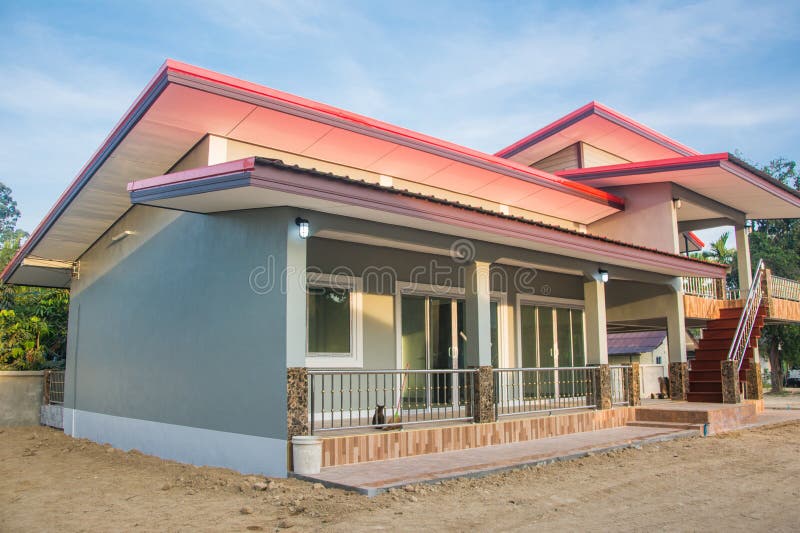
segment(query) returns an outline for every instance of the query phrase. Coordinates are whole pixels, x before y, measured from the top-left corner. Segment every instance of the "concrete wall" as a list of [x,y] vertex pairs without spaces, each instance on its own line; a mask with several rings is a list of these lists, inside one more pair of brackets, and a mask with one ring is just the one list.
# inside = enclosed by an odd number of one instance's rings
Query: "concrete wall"
[[39,424],[43,393],[43,371],[0,371],[0,426],[22,426]]
[[588,226],[589,233],[605,236],[610,238],[672,253],[679,253],[679,244],[676,213],[672,199],[673,197],[672,185],[667,182],[606,188],[609,192],[625,199],[625,210],[600,220]]
[[[297,216],[286,207],[215,215],[201,215],[135,206],[81,258],[81,278],[73,282],[63,424],[67,433],[184,461],[227,466],[243,470],[284,476],[286,448],[286,302],[281,290],[262,293],[251,288],[250,277],[255,268],[267,268],[267,277],[281,271],[286,261],[287,222]],[[110,238],[126,229],[135,234],[113,244]]]

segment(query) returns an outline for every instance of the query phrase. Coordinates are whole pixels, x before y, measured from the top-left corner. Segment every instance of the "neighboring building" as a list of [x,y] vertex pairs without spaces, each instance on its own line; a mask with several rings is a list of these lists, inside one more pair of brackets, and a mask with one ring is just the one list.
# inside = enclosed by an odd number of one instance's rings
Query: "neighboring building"
[[[284,476],[290,436],[318,430],[369,425],[370,411],[382,403],[390,413],[399,406],[404,424],[448,418],[487,421],[509,409],[525,412],[577,406],[610,406],[591,383],[609,361],[607,327],[620,331],[658,327],[667,332],[665,360],[674,374],[672,398],[716,399],[719,377],[697,376],[708,388],[688,389],[684,328],[701,326],[743,304],[719,286],[727,268],[681,255],[694,229],[734,225],[744,294],[751,284],[746,220],[800,217],[799,195],[728,153],[703,155],[598,103],[589,104],[492,155],[190,65],[167,61],[1,275],[7,283],[70,288],[71,298],[64,407],[65,433],[181,460]],[[785,303],[770,309],[772,319],[796,320],[800,315],[789,291],[777,295]]]
[[666,365],[667,358],[666,331],[649,331],[614,333],[608,333],[608,362],[613,365],[636,363],[652,365]]

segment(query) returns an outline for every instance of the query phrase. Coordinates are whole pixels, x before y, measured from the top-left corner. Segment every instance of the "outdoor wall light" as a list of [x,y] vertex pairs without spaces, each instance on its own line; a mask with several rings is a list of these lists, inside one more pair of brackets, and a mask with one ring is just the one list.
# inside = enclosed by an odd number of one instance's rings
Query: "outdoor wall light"
[[111,237],[111,241],[112,243],[116,243],[124,239],[129,236],[134,234],[134,232],[130,230],[126,230],[124,231]]
[[309,236],[310,228],[308,220],[298,217],[295,222],[299,229],[299,234],[300,238],[305,239]]
[[603,269],[598,269],[598,272],[600,279],[603,283],[607,283],[609,279],[609,275],[607,271]]
[[676,209],[681,209],[682,205],[682,202],[680,198],[674,198],[673,201],[674,205]]

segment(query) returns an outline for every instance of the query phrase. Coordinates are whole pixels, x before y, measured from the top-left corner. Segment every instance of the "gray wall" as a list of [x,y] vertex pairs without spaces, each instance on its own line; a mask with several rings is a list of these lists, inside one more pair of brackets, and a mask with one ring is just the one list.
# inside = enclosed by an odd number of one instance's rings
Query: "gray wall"
[[15,426],[38,425],[39,423],[43,392],[43,371],[0,371],[0,426]]
[[[287,220],[294,220],[294,212],[280,208],[212,215],[200,215],[136,206],[81,258],[81,278],[73,283],[65,407],[84,411],[277,439],[286,439],[286,326],[285,297],[280,290],[261,295],[251,289],[249,279],[254,268],[266,266],[270,254],[278,271],[286,260]],[[110,239],[125,229],[136,233],[113,244]]]

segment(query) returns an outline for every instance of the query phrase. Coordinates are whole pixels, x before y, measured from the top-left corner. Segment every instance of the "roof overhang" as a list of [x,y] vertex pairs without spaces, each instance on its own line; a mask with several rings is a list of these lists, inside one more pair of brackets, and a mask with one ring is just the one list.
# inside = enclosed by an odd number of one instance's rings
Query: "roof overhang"
[[124,186],[129,182],[168,172],[173,165],[208,133],[407,180],[580,223],[589,223],[624,209],[624,201],[615,195],[510,161],[349,112],[193,66],[168,59],[37,228],[2,274],[2,281],[24,284],[26,277],[17,275],[24,257],[33,256],[64,261],[76,261],[131,205]]
[[[671,182],[713,201],[742,213],[749,219],[800,218],[800,194],[767,174],[728,153],[719,153],[640,162],[562,171],[556,174],[579,182],[602,188],[658,182]],[[678,220],[692,220],[691,212],[680,210]]]
[[259,158],[248,158],[241,160],[157,177],[128,184],[132,203],[200,213],[209,213],[279,206],[289,206],[369,221],[418,229],[582,259],[605,265],[614,265],[672,276],[688,275],[720,278],[725,275],[726,267],[640,247],[560,228],[404,191],[289,165],[276,160]]
[[530,165],[578,141],[582,141],[630,161],[636,161],[683,156],[699,155],[697,151],[682,144],[598,102],[591,102],[505,148],[494,154],[526,165]]

